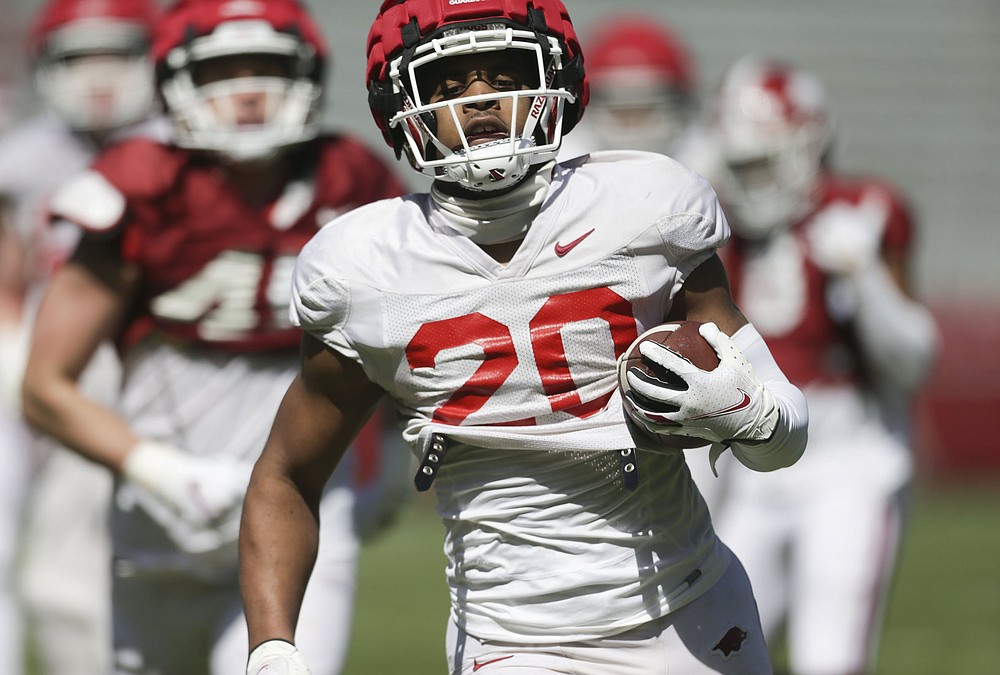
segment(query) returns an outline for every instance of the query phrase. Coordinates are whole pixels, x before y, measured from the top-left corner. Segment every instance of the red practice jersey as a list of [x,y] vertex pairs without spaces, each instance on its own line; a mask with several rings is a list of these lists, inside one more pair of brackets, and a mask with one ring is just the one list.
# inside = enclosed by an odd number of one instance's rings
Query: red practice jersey
[[66,186],[53,202],[54,217],[74,221],[93,236],[111,237],[125,261],[136,264],[141,274],[140,297],[127,318],[120,340],[125,349],[152,331],[159,331],[180,342],[231,351],[252,352],[297,349],[301,334],[288,319],[292,269],[300,248],[334,216],[364,204],[405,193],[404,187],[385,163],[359,142],[343,136],[327,136],[300,148],[295,157],[296,174],[276,199],[260,205],[251,204],[237,194],[217,161],[189,150],[141,139],[113,146],[99,156],[88,172]]
[[734,236],[722,252],[735,300],[765,339],[778,364],[792,383],[798,386],[859,381],[863,376],[863,369],[852,336],[849,312],[840,311],[831,290],[832,278],[817,266],[811,257],[805,232],[812,220],[833,204],[846,202],[855,205],[872,192],[878,193],[888,206],[881,243],[883,253],[909,255],[913,242],[914,230],[910,207],[895,187],[881,180],[827,175],[822,182],[816,207],[787,231],[773,236],[765,242],[753,242]]

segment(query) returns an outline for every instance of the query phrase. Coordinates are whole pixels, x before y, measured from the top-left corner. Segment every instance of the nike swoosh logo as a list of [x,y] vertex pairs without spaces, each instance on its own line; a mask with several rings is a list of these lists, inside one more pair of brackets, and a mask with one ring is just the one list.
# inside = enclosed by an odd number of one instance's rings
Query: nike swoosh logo
[[743,396],[742,400],[731,406],[715,411],[698,416],[690,418],[692,420],[697,420],[720,416],[738,411],[746,408],[751,404],[752,400],[751,396],[742,389],[737,389]]
[[558,257],[562,257],[569,253],[574,248],[595,231],[596,228],[585,233],[576,239],[564,245],[560,244],[557,240],[555,244],[555,252]]
[[486,666],[502,661],[513,658],[513,655],[509,655],[502,657],[496,658],[486,661],[480,662],[475,658],[472,671],[475,672]]

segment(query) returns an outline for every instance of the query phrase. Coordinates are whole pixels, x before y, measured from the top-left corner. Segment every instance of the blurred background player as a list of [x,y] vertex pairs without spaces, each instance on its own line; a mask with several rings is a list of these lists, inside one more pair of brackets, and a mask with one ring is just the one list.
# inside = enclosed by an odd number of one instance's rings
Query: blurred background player
[[809,441],[803,458],[788,471],[753,475],[731,459],[719,467],[726,488],[713,516],[720,534],[746,565],[770,642],[785,623],[790,669],[796,675],[825,675],[869,672],[902,525],[905,498],[913,468],[908,436],[910,397],[927,374],[935,351],[936,331],[928,311],[912,296],[910,266],[916,234],[910,206],[895,187],[880,178],[842,175],[832,168],[830,158],[833,125],[823,85],[811,72],[750,55],[733,63],[724,76],[714,104],[712,131],[717,137],[722,159],[716,183],[735,236],[723,251],[735,300],[761,332],[785,374],[805,393],[810,409]]
[[695,153],[700,152],[705,137],[700,124],[696,65],[692,54],[675,30],[657,17],[616,14],[599,23],[592,31],[586,44],[588,78],[591,83],[591,98],[586,114],[572,134],[565,138],[558,157],[562,160],[598,150],[642,150],[661,153],[683,161],[696,159]]
[[[236,537],[242,498],[253,462],[263,446],[276,406],[297,365],[298,333],[287,320],[291,270],[300,246],[334,215],[373,200],[402,193],[402,186],[374,154],[350,137],[321,132],[319,126],[327,48],[310,14],[296,1],[182,0],[165,9],[156,25],[152,50],[158,87],[171,121],[171,143],[136,138],[110,147],[54,195],[51,206],[55,216],[85,231],[71,259],[55,273],[40,308],[24,382],[24,413],[34,426],[116,474],[112,512],[114,673],[136,675],[230,675],[245,668],[247,639],[237,582]],[[349,637],[358,538],[352,517],[351,464],[332,480],[322,502],[323,543],[307,599],[301,642],[318,675],[338,673]],[[105,338],[117,341],[124,363],[123,386],[114,406],[106,406],[77,387],[79,373]]]
[[[72,227],[50,227],[47,217],[49,196],[62,182],[85,167],[101,147],[135,134],[157,135],[164,130],[154,122],[144,122],[154,109],[152,67],[147,55],[156,8],[150,0],[51,0],[40,8],[28,35],[29,56],[37,92],[47,110],[0,136],[0,378],[3,403],[0,439],[6,453],[0,473],[3,483],[0,571],[7,580],[16,537],[22,536],[17,586],[32,625],[31,634],[45,674],[106,673],[110,655],[107,507],[112,482],[105,472],[49,441],[32,439],[20,419],[18,396],[29,334],[38,299],[52,273],[70,254],[79,233]],[[80,384],[95,399],[110,401],[121,373],[111,345],[101,346]],[[0,633],[13,647],[0,649],[4,659],[16,653],[20,633],[4,619]],[[19,527],[26,490],[31,489],[23,529]],[[20,673],[20,668],[0,667],[3,672]]]

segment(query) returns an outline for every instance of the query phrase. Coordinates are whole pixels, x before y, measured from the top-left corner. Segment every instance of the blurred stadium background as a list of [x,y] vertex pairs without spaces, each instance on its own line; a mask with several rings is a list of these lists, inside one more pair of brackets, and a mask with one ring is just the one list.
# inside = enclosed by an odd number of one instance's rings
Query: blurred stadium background
[[[706,102],[725,65],[749,51],[787,59],[813,70],[826,81],[840,129],[835,158],[845,170],[879,174],[897,182],[912,198],[920,224],[916,285],[938,318],[944,344],[936,370],[919,402],[916,430],[919,470],[911,525],[891,606],[879,673],[978,675],[997,672],[994,631],[1000,626],[1000,578],[995,561],[1000,555],[1000,277],[1000,4],[997,0],[838,0],[566,0],[585,45],[589,29],[610,13],[641,12],[668,21],[684,37],[695,57]],[[440,531],[428,502],[417,500],[401,526],[367,549],[361,583],[357,636],[349,673],[442,673],[441,645],[446,604],[441,568]],[[369,115],[364,86],[364,40],[381,0],[309,0],[326,30],[333,52],[328,91],[329,123],[365,138],[390,157]],[[24,31],[40,0],[4,0],[0,30],[0,129],[37,108],[26,74]],[[413,187],[422,187],[420,176],[412,175]]]

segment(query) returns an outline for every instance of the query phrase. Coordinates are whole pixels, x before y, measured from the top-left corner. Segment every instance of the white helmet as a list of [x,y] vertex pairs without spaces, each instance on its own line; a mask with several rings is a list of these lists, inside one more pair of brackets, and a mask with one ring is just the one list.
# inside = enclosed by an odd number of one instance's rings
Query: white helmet
[[[283,148],[312,139],[318,134],[321,115],[322,81],[327,49],[316,24],[300,3],[290,0],[181,0],[166,10],[158,26],[152,48],[160,89],[174,127],[174,142],[183,147],[211,151],[241,162],[269,158]],[[205,77],[204,72],[228,60],[230,64],[214,77]]]
[[819,180],[832,136],[832,127],[824,87],[814,75],[781,63],[755,57],[745,57],[730,67],[724,76],[717,98],[714,121],[724,165],[724,174],[719,190],[731,215],[732,226],[737,233],[750,238],[759,238],[792,224],[814,207]]
[[[468,189],[487,192],[509,188],[524,179],[530,167],[554,159],[563,135],[576,124],[586,103],[587,91],[578,41],[564,6],[559,0],[501,0],[480,5],[444,0],[385,0],[368,37],[369,102],[375,118],[386,139],[398,154],[405,152],[414,169],[440,180],[457,183]],[[530,89],[494,92],[475,96],[460,96],[429,104],[421,90],[421,70],[443,58],[504,50],[511,59],[518,53],[531,59],[536,70]],[[479,144],[471,143],[460,129],[461,147],[453,149],[437,138],[436,112],[446,110],[457,120],[457,106],[510,98],[516,119],[527,110],[527,120],[521,129],[514,123],[506,137]]]
[[107,0],[103,2],[89,2],[85,0],[52,0],[40,10],[31,31],[29,42],[36,88],[44,103],[74,129],[89,132],[107,132],[139,121],[150,115],[155,99],[151,62],[148,53],[156,8],[152,0]]

